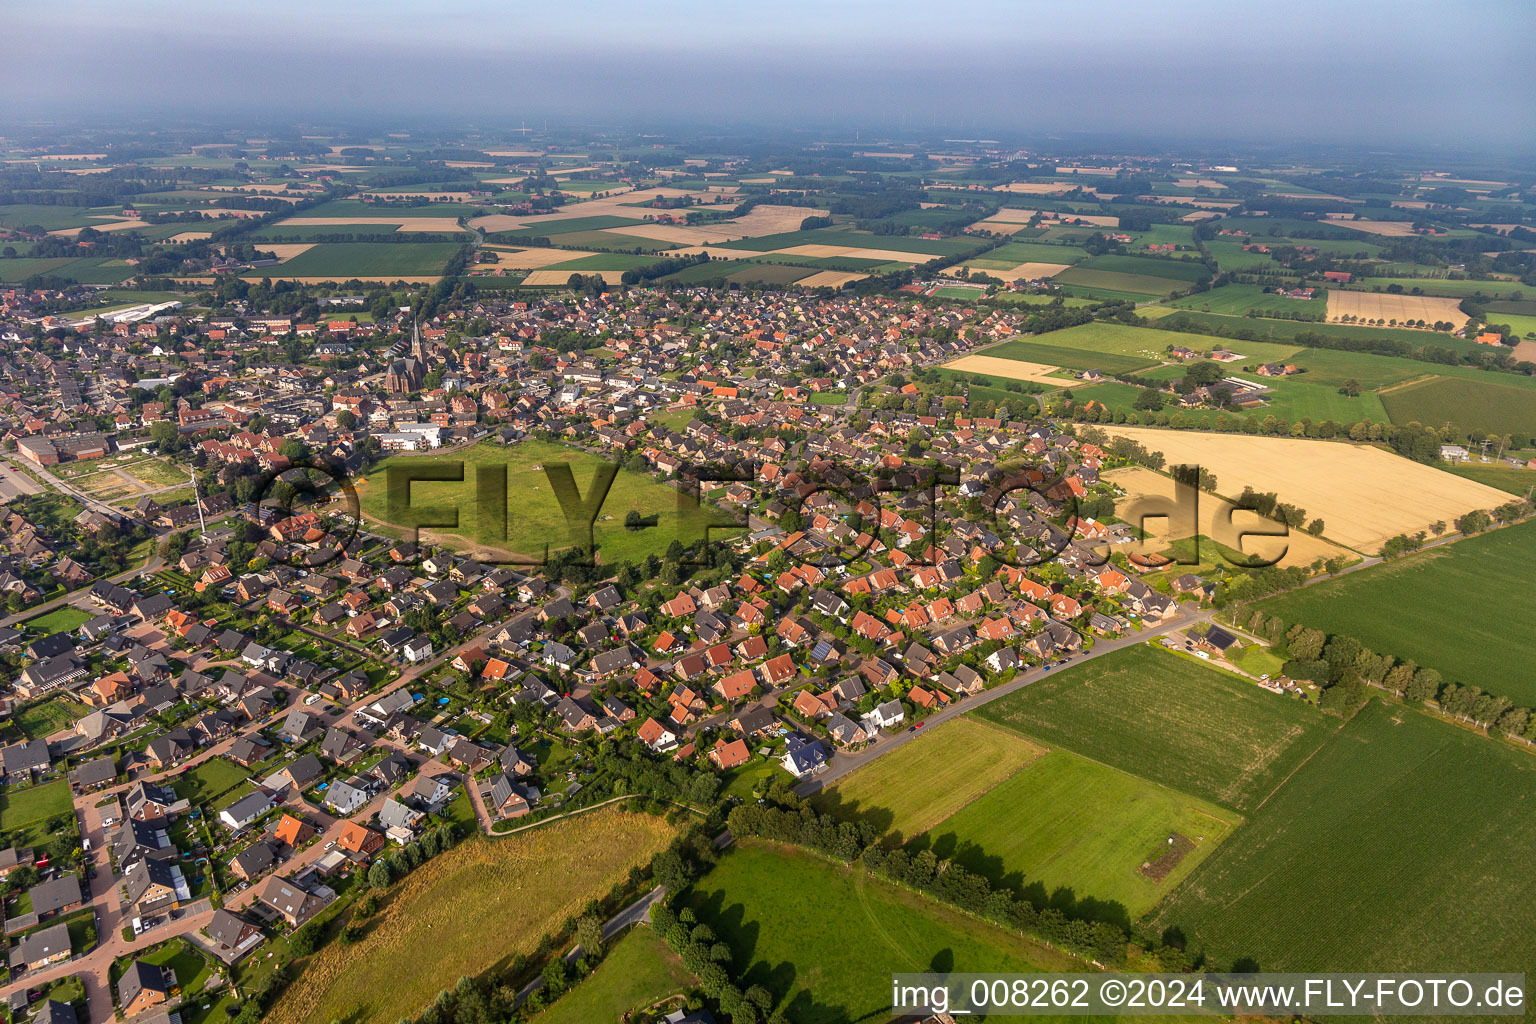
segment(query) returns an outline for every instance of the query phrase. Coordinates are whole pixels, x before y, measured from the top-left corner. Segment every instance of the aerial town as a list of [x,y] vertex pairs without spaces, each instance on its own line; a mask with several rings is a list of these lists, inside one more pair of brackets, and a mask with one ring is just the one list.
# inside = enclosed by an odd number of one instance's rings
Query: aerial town
[[[944,980],[909,1003],[903,979],[1210,976],[1461,969],[1521,980],[1536,969],[1530,859],[1535,853],[1536,623],[1523,601],[1536,550],[1536,159],[1512,149],[1381,139],[1361,146],[1240,131],[1181,141],[1089,132],[1103,104],[1077,107],[1085,132],[966,118],[752,128],[584,113],[420,119],[346,96],[369,117],[312,112],[201,115],[180,95],[154,117],[54,116],[23,75],[0,127],[0,1024],[948,1024],[985,1009]],[[1318,1021],[1316,1006],[1263,1001],[1213,1007],[1229,1019]],[[233,13],[210,38],[242,40],[233,68],[269,30]],[[450,65],[461,42],[436,22],[414,28]],[[233,86],[199,62],[210,104]]]

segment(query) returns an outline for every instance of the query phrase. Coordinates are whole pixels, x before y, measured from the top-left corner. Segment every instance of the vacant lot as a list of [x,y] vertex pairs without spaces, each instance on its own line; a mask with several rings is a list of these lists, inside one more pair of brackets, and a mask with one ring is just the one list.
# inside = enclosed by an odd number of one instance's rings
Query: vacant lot
[[[1242,819],[1233,812],[1066,751],[1054,751],[1030,763],[932,829],[929,838],[939,856],[954,856],[962,865],[1021,891],[1033,886],[1039,899],[1064,887],[1081,903],[1090,899],[1101,905],[1094,916],[1130,926],[1194,869]],[[1153,867],[1175,837],[1180,847],[1163,864]]]
[[1438,427],[1448,422],[1467,432],[1478,431],[1494,434],[1518,433],[1528,435],[1536,432],[1536,392],[1527,387],[1505,385],[1497,380],[1480,380],[1437,376],[1421,381],[1408,383],[1381,393],[1381,401],[1395,424],[1415,422]]
[[1536,620],[1511,611],[1506,599],[1508,588],[1536,573],[1536,522],[1527,522],[1405,557],[1263,601],[1258,607],[1285,620],[1355,637],[1368,647],[1439,669],[1450,680],[1472,684],[1525,705],[1536,704],[1536,681],[1528,667],[1536,651]]
[[0,829],[8,833],[34,826],[50,818],[62,815],[70,815],[72,810],[72,798],[69,782],[62,780],[20,789],[11,789],[0,796]]
[[1312,759],[1160,909],[1153,927],[1177,924],[1224,969],[1238,956],[1254,957],[1263,970],[1411,971],[1436,963],[1476,963],[1479,970],[1532,972],[1536,964],[1530,932],[1536,877],[1528,868],[1536,852],[1536,759],[1403,708],[1371,702]]
[[1434,521],[1450,521],[1476,508],[1490,509],[1507,500],[1507,494],[1376,448],[1352,444],[1279,437],[1170,431],[1147,428],[1112,426],[1106,431],[1136,440],[1151,451],[1164,453],[1168,465],[1188,464],[1202,466],[1215,475],[1220,493],[1237,496],[1248,485],[1262,492],[1275,492],[1280,500],[1294,504],[1326,522],[1326,535],[1339,544],[1373,555],[1389,537],[1428,528]]
[[1329,722],[1314,709],[1264,690],[1238,677],[1146,645],[1127,648],[1057,673],[977,710],[982,717],[1049,744],[1059,745],[1109,765],[1175,789],[1244,812],[1257,805],[1324,740]]
[[967,355],[944,365],[940,368],[958,372],[979,373],[1011,380],[1031,381],[1053,387],[1069,387],[1072,382],[1059,376],[1051,376],[1060,367],[986,355]]
[[[600,458],[562,445],[531,440],[507,447],[489,441],[441,456],[398,456],[384,461],[357,485],[364,515],[402,529],[421,523],[424,537],[463,550],[533,556],[572,545],[566,520],[543,467],[567,462],[579,493],[588,496]],[[652,552],[661,553],[675,539],[687,545],[704,538],[706,524],[729,524],[728,513],[692,502],[688,496],[645,475],[620,469],[597,515],[592,531],[601,561],[640,560]],[[457,466],[462,463],[464,480],[411,483],[408,507],[392,509],[387,495],[389,467]],[[504,506],[477,503],[477,469],[505,465],[507,493],[505,530],[498,517]],[[623,524],[631,509],[644,517],[656,516],[656,525],[631,532]],[[723,538],[724,532],[711,530],[711,539]]]
[[[1348,551],[1297,529],[1280,536],[1263,536],[1280,530],[1281,525],[1250,512],[1231,512],[1231,504],[1204,492],[1198,494],[1197,523],[1177,522],[1170,517],[1150,514],[1167,508],[1177,493],[1172,478],[1142,467],[1128,467],[1105,472],[1104,479],[1125,489],[1126,495],[1117,505],[1117,516],[1147,532],[1147,540],[1121,549],[1129,553],[1163,553],[1172,541],[1198,534],[1262,562],[1286,567],[1311,565],[1316,559],[1353,558]],[[1202,559],[1215,562],[1217,553],[1201,550]],[[1244,531],[1253,531],[1248,537],[1238,537]],[[1080,397],[1088,397],[1086,389]]]
[[25,621],[21,627],[29,632],[44,635],[62,632],[71,632],[95,617],[94,613],[68,605],[63,605],[43,615]]
[[590,1024],[595,1021],[619,1021],[632,1011],[641,1011],[669,996],[687,991],[697,983],[662,939],[649,927],[637,927],[619,940],[592,975],[546,1010],[532,1019],[533,1024]]
[[89,710],[82,704],[56,697],[41,703],[30,705],[16,714],[15,722],[28,739],[45,738],[70,727]]
[[1327,299],[1327,313],[1330,320],[1338,320],[1346,316],[1389,323],[1403,324],[1409,321],[1423,320],[1428,324],[1448,322],[1459,327],[1468,318],[1459,308],[1457,299],[1449,298],[1331,289]]
[[958,969],[981,971],[1065,971],[1082,969],[1079,961],[869,876],[862,868],[844,868],[800,850],[748,841],[724,855],[718,865],[695,885],[688,899],[701,920],[709,924],[733,952],[733,971],[743,971],[742,985],[761,984],[770,990],[780,1011],[797,1024],[839,1024],[890,1019],[892,973]]
[[607,808],[505,839],[474,838],[416,869],[390,896],[382,912],[369,922],[365,939],[351,946],[332,943],[319,952],[264,1019],[277,1024],[348,1019],[391,1021],[418,1013],[440,989],[464,974],[477,974],[518,953],[532,954],[541,936],[570,917],[664,847],[672,831],[660,817]]
[[909,743],[869,763],[818,796],[818,804],[843,817],[867,818],[883,830],[894,830],[905,840],[930,829],[1045,753],[1044,749],[1009,731],[967,715],[939,726],[934,738]]

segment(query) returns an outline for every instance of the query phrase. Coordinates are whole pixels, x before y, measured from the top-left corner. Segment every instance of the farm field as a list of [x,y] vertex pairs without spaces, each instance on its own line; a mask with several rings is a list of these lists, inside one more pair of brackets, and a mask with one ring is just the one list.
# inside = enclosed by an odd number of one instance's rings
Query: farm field
[[1243,315],[1252,310],[1277,311],[1323,315],[1327,311],[1324,298],[1296,299],[1265,291],[1260,285],[1228,284],[1212,290],[1174,300],[1172,304],[1178,307],[1194,309],[1228,315]]
[[1360,421],[1386,423],[1391,421],[1381,395],[1365,389],[1353,397],[1340,393],[1338,387],[1309,382],[1304,378],[1279,378],[1268,380],[1256,378],[1273,390],[1266,404],[1253,411],[1261,420],[1269,414],[1292,423],[1305,419],[1315,423],[1331,419],[1339,423],[1348,424]]
[[1055,282],[1099,295],[1109,299],[1129,297],[1140,299],[1165,297],[1173,291],[1182,289],[1188,283],[1166,278],[1090,269],[1080,264],[1055,276]]
[[[1260,561],[1285,567],[1310,565],[1318,559],[1353,558],[1349,552],[1323,539],[1294,529],[1283,537],[1251,536],[1240,538],[1236,535],[1243,531],[1269,532],[1278,529],[1277,524],[1260,518],[1254,513],[1229,513],[1230,503],[1203,492],[1198,495],[1198,524],[1175,524],[1170,518],[1148,514],[1143,522],[1142,508],[1165,508],[1176,494],[1172,478],[1143,467],[1125,467],[1104,472],[1103,479],[1125,489],[1126,494],[1117,505],[1117,516],[1147,531],[1147,540],[1123,547],[1125,553],[1157,554],[1167,551],[1171,542],[1197,534]],[[1093,388],[1074,393],[1086,400]]]
[[[410,510],[397,518],[390,511],[386,484],[389,466],[425,465],[422,459],[401,455],[381,462],[357,488],[364,516],[406,530],[415,522],[457,518],[457,525],[422,527],[423,538],[468,552],[512,553],[530,557],[571,545],[564,515],[541,466],[568,462],[578,491],[586,497],[597,466],[603,462],[597,456],[559,444],[530,440],[508,447],[489,441],[430,460],[437,465],[464,463],[464,482],[418,482],[411,485]],[[709,506],[694,505],[680,510],[679,502],[689,500],[682,492],[621,467],[598,514],[592,531],[601,562],[642,561],[649,553],[661,553],[675,538],[686,546],[704,538],[706,524],[731,525],[730,514]],[[475,466],[506,466],[508,493],[506,534],[497,534],[496,509],[479,508],[474,514],[466,510],[476,493]],[[656,526],[634,532],[622,525],[630,510],[658,518]],[[723,536],[723,531],[710,530],[711,539]]]
[[731,950],[742,985],[763,984],[774,996],[776,1008],[797,1024],[845,1024],[849,1021],[884,1020],[889,1016],[892,971],[922,972],[947,963],[976,971],[1066,971],[1080,969],[1082,962],[867,875],[863,869],[843,867],[798,849],[748,841],[727,852],[711,872],[695,883],[687,899],[701,921],[708,923]]
[[509,838],[473,838],[415,869],[392,893],[362,940],[348,947],[334,942],[321,949],[264,1018],[276,1024],[342,1019],[395,1020],[418,1013],[450,979],[481,972],[517,953],[532,953],[541,936],[570,917],[664,847],[672,831],[660,817],[607,807]]
[[1077,246],[1044,244],[1040,243],[1013,241],[987,252],[983,258],[1013,264],[1028,263],[1075,264],[1087,258],[1087,252]]
[[1309,517],[1321,517],[1327,525],[1326,535],[1337,544],[1373,555],[1388,538],[1403,533],[1414,533],[1440,519],[1449,522],[1474,508],[1492,509],[1508,499],[1504,493],[1377,448],[1349,443],[1250,435],[1201,433],[1108,425],[1105,432],[1139,441],[1150,451],[1161,452],[1169,465],[1192,464],[1207,468],[1216,478],[1220,493],[1238,495],[1248,485],[1261,492],[1275,492],[1280,499],[1305,509]]
[[1064,888],[1076,896],[1080,913],[1094,904],[1093,916],[1129,927],[1201,863],[1242,820],[1236,813],[1063,750],[1054,750],[1033,761],[931,829],[927,841],[941,857],[953,856],[961,865],[1021,892],[1033,889],[1041,899]]
[[1508,697],[1518,704],[1536,704],[1536,682],[1527,668],[1536,646],[1536,624],[1527,616],[1509,613],[1501,587],[1492,581],[1526,579],[1536,570],[1536,522],[1525,522],[1408,556],[1259,602],[1256,606],[1285,620],[1355,637],[1370,648],[1439,669],[1448,680],[1476,685],[1491,693]]
[[[440,275],[447,262],[459,249],[456,243],[438,242],[402,243],[369,242],[317,244],[282,264],[280,277],[333,279],[340,281],[352,277],[411,277]],[[259,268],[245,273],[247,277],[274,276],[271,268]]]
[[1208,279],[1212,274],[1202,263],[1193,260],[1167,259],[1125,255],[1102,254],[1092,257],[1080,264],[1081,269],[1102,272],[1167,279],[1188,284]]
[[985,355],[968,355],[942,365],[941,369],[961,373],[973,374],[977,373],[1006,380],[1028,381],[1051,387],[1065,387],[1072,383],[1070,379],[1053,375],[1060,369],[1055,366]]
[[866,765],[817,795],[816,804],[839,817],[867,819],[883,830],[897,832],[903,841],[928,830],[1044,754],[1046,750],[1010,731],[965,715],[938,726],[939,739],[910,743]]
[[1429,324],[1444,321],[1460,327],[1468,318],[1458,307],[1458,299],[1333,289],[1327,295],[1327,314],[1330,320],[1338,320],[1346,316],[1361,319],[1404,322],[1422,320]]
[[1381,401],[1395,423],[1404,424],[1415,421],[1436,427],[1449,421],[1465,432],[1478,431],[1495,434],[1516,433],[1529,435],[1536,432],[1536,393],[1527,387],[1505,385],[1502,381],[1507,375],[1485,375],[1483,379],[1436,377],[1406,384],[1381,393]]
[[1529,909],[1536,898],[1536,878],[1525,868],[1536,854],[1536,821],[1527,811],[1536,796],[1536,764],[1530,756],[1406,709],[1372,701],[1302,768],[1164,904],[1152,922],[1154,928],[1177,924],[1224,969],[1238,956],[1254,957],[1262,970],[1316,970],[1407,971],[1438,962],[1476,963],[1480,970],[1529,972],[1536,968],[1529,936]]
[[1041,336],[1049,341],[1043,342],[1033,337],[1010,340],[986,348],[982,354],[992,357],[1060,366],[1075,370],[1095,368],[1107,373],[1138,372],[1156,364],[1149,359],[1106,352],[1095,352],[1059,344],[1055,340],[1068,332],[1054,332]]
[[589,1024],[594,1021],[616,1021],[629,1011],[644,1009],[669,996],[691,989],[696,983],[677,957],[650,926],[635,927],[616,942],[593,974],[545,1010],[531,1019],[531,1024]]
[[1458,463],[1447,468],[1449,472],[1508,492],[1523,497],[1536,485],[1536,470],[1504,464]]
[[1356,283],[1359,287],[1380,288],[1384,289],[1393,284],[1400,285],[1406,293],[1417,289],[1423,294],[1463,298],[1481,293],[1491,298],[1514,299],[1518,294],[1528,295],[1531,289],[1517,281],[1406,277],[1386,278],[1376,278],[1372,277]]
[[1126,772],[1244,813],[1258,805],[1288,774],[1324,741],[1330,722],[1312,707],[1271,693],[1235,675],[1182,658],[1151,645],[1137,645],[1058,672],[977,710],[982,717],[1044,743],[1060,746]]

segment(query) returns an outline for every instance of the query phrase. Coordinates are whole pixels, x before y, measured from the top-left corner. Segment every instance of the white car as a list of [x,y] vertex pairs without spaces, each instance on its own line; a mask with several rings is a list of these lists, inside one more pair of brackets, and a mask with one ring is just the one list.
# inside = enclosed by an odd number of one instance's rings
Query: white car
[[324,851],[329,851],[333,849],[336,845],[336,841],[328,841],[324,847]]

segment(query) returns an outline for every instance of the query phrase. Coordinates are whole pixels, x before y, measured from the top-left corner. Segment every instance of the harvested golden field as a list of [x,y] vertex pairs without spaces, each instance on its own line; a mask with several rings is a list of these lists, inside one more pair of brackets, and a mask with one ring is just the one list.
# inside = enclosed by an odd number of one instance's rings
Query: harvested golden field
[[707,254],[713,259],[725,259],[729,260],[746,258],[763,255],[755,251],[712,246],[690,246],[668,251],[668,256],[674,256]]
[[775,250],[773,254],[818,258],[832,258],[847,257],[863,259],[876,259],[888,262],[921,263],[934,259],[934,256],[904,251],[813,243]]
[[[607,233],[637,236],[673,242],[683,245],[706,245],[739,239],[797,231],[806,217],[825,216],[825,212],[814,207],[763,205],[755,207],[739,218],[717,224],[691,227],[642,223],[606,229]],[[623,207],[602,211],[621,216],[642,216],[645,209],[639,207]],[[587,203],[576,206],[582,210],[590,210],[594,204]],[[646,189],[641,195],[647,196],[658,190]],[[718,193],[709,193],[710,199],[716,198]],[[723,204],[715,204],[714,209],[722,208]],[[696,195],[700,193],[679,193]]]
[[182,232],[170,237],[167,241],[177,244],[201,240],[211,237],[211,232],[187,231],[189,232]]
[[415,1015],[443,989],[465,974],[477,975],[513,955],[532,953],[543,935],[558,926],[664,847],[674,831],[662,818],[608,807],[504,839],[477,837],[422,865],[392,892],[384,908],[368,923],[366,937],[349,947],[335,941],[317,953],[264,1019],[271,1024],[309,1024],[337,1020],[393,1021]]
[[996,187],[994,190],[1022,194],[1045,195],[1069,191],[1076,186],[1063,183],[1049,182],[1047,183],[1012,183]]
[[1388,237],[1408,237],[1413,235],[1412,225],[1408,222],[1365,220],[1350,220],[1339,218],[1330,218],[1327,223],[1358,231]]
[[827,270],[818,272],[795,282],[796,285],[809,288],[822,287],[840,288],[847,283],[864,279],[869,275],[862,273]]
[[601,276],[606,284],[617,284],[621,282],[623,270],[583,270],[579,271],[542,269],[529,272],[522,283],[532,286],[564,286],[568,281],[572,273],[579,273],[584,277]]
[[507,269],[519,269],[536,270],[554,264],[590,256],[596,254],[584,251],[556,249],[534,249],[510,250],[499,247],[487,247],[497,250],[498,260],[496,266]]
[[1436,521],[1449,522],[1473,509],[1491,509],[1509,500],[1505,492],[1366,445],[1329,441],[1118,426],[1102,427],[1109,434],[1128,437],[1165,456],[1167,465],[1190,464],[1203,466],[1215,476],[1219,493],[1236,496],[1248,485],[1305,509],[1308,517],[1325,520],[1324,536],[1343,546],[1374,556],[1389,537],[1426,530]]
[[988,220],[1013,224],[1027,224],[1039,211],[1019,208],[1002,207]]
[[1336,321],[1346,316],[1369,320],[1395,320],[1399,323],[1421,319],[1431,324],[1443,321],[1460,326],[1468,317],[1461,311],[1456,298],[1393,294],[1382,292],[1349,291],[1340,289],[1330,289],[1327,296],[1327,314],[1330,320]]
[[[103,232],[111,232],[149,227],[148,222],[138,219],[118,219],[90,226]],[[47,232],[50,236],[67,237],[74,237],[82,231],[84,227],[74,227],[70,228],[60,229]]]
[[271,251],[280,261],[286,261],[314,247],[315,243],[262,243],[257,246],[260,251]]
[[963,372],[979,373],[1002,378],[1039,383],[1055,387],[1069,387],[1073,381],[1049,375],[1060,368],[1050,365],[991,356],[973,354],[965,356],[945,364],[940,368]]
[[[1127,495],[1117,503],[1117,517],[1147,530],[1147,540],[1115,548],[1128,554],[1154,554],[1164,552],[1171,542],[1197,533],[1225,546],[1285,567],[1310,565],[1315,560],[1350,555],[1345,550],[1325,540],[1300,531],[1292,531],[1285,537],[1252,536],[1240,540],[1238,534],[1247,529],[1270,532],[1279,525],[1250,513],[1227,514],[1231,504],[1204,492],[1199,495],[1197,532],[1191,525],[1160,516],[1143,520],[1136,510],[1152,507],[1148,501],[1172,500],[1175,494],[1174,482],[1168,477],[1143,467],[1129,467],[1106,472],[1102,478],[1124,489]],[[1201,553],[1213,561],[1218,557],[1216,552]]]

